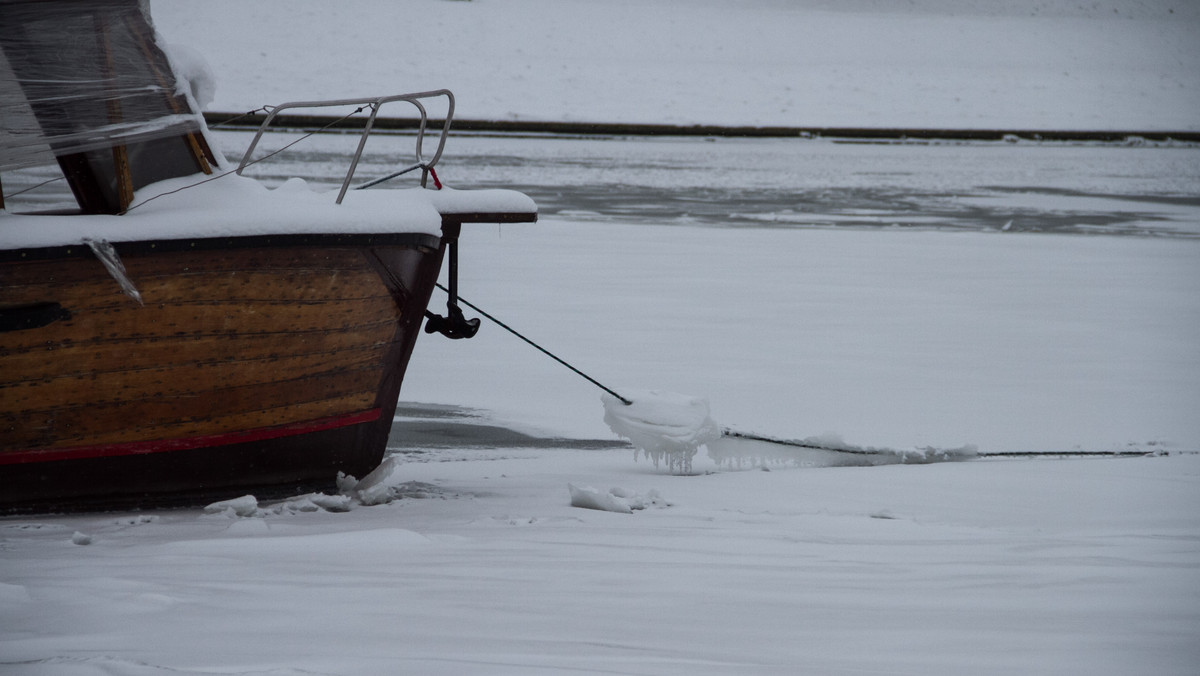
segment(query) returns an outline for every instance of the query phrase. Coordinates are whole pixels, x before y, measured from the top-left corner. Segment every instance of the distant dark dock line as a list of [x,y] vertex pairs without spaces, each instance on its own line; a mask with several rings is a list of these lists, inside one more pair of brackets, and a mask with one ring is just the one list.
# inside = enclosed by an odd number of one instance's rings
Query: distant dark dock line
[[[943,140],[954,141],[1001,141],[1008,140],[1082,142],[1130,142],[1135,141],[1200,143],[1200,131],[975,129],[838,127],[753,126],[693,125],[495,120],[469,120],[455,119],[451,132],[547,135],[605,136],[699,136],[708,137],[825,138],[867,141]],[[336,116],[278,115],[273,124],[277,128],[312,130],[328,127],[332,130],[353,130],[362,128],[366,117],[355,117],[335,122]],[[266,116],[262,113],[205,112],[205,118],[210,126],[232,128],[257,128]],[[381,118],[375,120],[374,129],[405,131],[417,129],[417,119]],[[430,129],[441,128],[440,119],[428,122]]]

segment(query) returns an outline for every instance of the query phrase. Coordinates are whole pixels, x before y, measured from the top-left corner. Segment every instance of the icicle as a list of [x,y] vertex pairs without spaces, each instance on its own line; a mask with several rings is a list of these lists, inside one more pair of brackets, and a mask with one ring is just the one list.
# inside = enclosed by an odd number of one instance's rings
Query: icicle
[[144,305],[141,295],[127,275],[126,269],[112,244],[103,239],[95,240],[87,238],[82,241],[88,245],[103,264],[109,273],[118,284],[124,293],[133,299],[140,305]]

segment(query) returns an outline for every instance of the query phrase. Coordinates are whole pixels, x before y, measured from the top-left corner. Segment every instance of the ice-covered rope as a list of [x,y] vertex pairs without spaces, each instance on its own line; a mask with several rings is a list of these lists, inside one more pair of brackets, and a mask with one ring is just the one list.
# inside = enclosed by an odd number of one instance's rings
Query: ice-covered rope
[[[639,391],[632,397],[623,396],[564,360],[476,305],[459,296],[457,300],[606,392],[602,399],[605,409],[605,422],[617,435],[627,439],[657,465],[661,462],[676,473],[690,473],[692,459],[700,447],[724,438],[747,440],[782,446],[843,454],[879,456],[879,449],[862,449],[842,444],[820,444],[810,441],[791,441],[742,432],[721,426],[711,417],[708,401],[702,398],[657,390]],[[449,289],[440,283],[434,284],[448,294]]]
[[[344,116],[333,121],[319,129],[314,130],[300,137],[278,149],[267,154],[257,159],[247,162],[245,166],[256,164],[272,157],[284,151],[316,134],[320,133],[358,113],[362,112],[373,105],[368,104],[360,107]],[[129,207],[120,214],[125,214],[158,198],[176,193],[214,181],[232,174],[237,173],[238,169],[234,169],[210,177],[206,179],[169,191],[161,193]]]
[[[719,425],[711,416],[708,400],[702,398],[657,390],[628,392],[632,397],[622,396],[474,304],[459,296],[459,301],[604,391],[605,421],[613,432],[629,441],[657,465],[663,461],[670,471],[683,474],[691,473],[691,462],[700,446],[707,446],[714,460],[739,464],[748,459],[754,461],[796,459],[795,453],[812,452],[834,464],[862,464],[921,463],[971,460],[975,458],[1060,455],[1081,456],[1123,456],[1146,455],[1140,451],[1093,452],[1085,451],[1050,452],[979,452],[973,444],[955,448],[926,448],[907,450],[855,446],[829,436],[797,440],[766,436]],[[438,288],[448,293],[448,288],[436,282]],[[846,461],[827,460],[840,456]]]
[[789,440],[759,435],[754,433],[743,432],[722,426],[721,431],[723,436],[795,447],[810,450],[831,451],[843,453],[871,455],[877,451],[854,448],[834,448],[830,446],[804,441]]

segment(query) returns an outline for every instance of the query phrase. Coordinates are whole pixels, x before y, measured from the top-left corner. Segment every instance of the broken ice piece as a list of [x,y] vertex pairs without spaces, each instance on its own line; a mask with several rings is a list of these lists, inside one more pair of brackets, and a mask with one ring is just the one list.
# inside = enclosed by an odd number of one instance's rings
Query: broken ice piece
[[591,487],[578,487],[572,484],[568,484],[571,497],[571,506],[588,509],[621,513],[632,513],[632,508],[627,500],[610,492],[606,493]]
[[240,517],[244,517],[255,516],[258,511],[258,506],[257,499],[252,494],[233,499],[217,502],[207,505],[204,509],[205,512],[211,514],[221,514],[234,515]]

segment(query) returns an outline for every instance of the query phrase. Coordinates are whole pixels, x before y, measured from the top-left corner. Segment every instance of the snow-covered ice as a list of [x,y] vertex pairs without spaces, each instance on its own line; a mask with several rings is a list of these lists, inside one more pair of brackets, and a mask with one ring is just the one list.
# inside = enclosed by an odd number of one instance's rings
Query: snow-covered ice
[[[697,452],[689,477],[633,459],[632,449],[520,440],[614,440],[594,388],[492,326],[470,341],[419,340],[401,397],[448,424],[517,428],[534,436],[466,446],[406,447],[368,477],[341,479],[340,491],[271,502],[241,495],[211,509],[0,517],[0,674],[18,676],[473,674],[1195,674],[1200,658],[1200,454],[1200,356],[1200,254],[1195,149],[1054,150],[1017,144],[981,154],[928,147],[915,155],[818,144],[804,165],[776,159],[729,176],[735,192],[817,183],[814,213],[750,212],[731,229],[659,215],[657,202],[682,199],[671,187],[714,156],[759,159],[761,145],[716,143],[680,149],[593,141],[546,170],[564,173],[558,186],[621,185],[623,164],[643,166],[645,182],[611,191],[627,205],[621,218],[554,211],[532,225],[468,228],[462,244],[462,293],[605,382],[707,399],[706,419],[764,434],[868,449],[1145,450],[1147,457],[1016,460],[810,468],[790,463],[734,463]],[[450,86],[464,117],[796,124],[1198,129],[1196,6],[1169,2],[914,2],[824,2],[662,2],[428,1],[396,3],[154,3],[160,32],[206,57],[218,79],[213,109],[247,109],[267,102]],[[849,175],[992,211],[993,228],[847,228],[835,202]],[[1129,208],[1133,236],[1021,233],[1023,219],[1044,209],[1087,224],[1093,214]],[[479,419],[449,420],[438,403],[476,411]],[[632,515],[571,505],[629,506]],[[491,185],[513,180],[494,164]],[[798,227],[761,227],[774,217]]]
[[155,24],[170,42],[186,43],[207,58],[218,78],[212,110],[239,112],[288,101],[422,91],[446,87],[456,92],[460,118],[697,124],[1035,129],[1200,129],[1200,5],[1182,0],[911,0],[749,0],[733,3],[710,0],[358,0],[341,3],[335,12],[322,0],[208,0],[202,4],[154,1]]
[[[480,228],[463,238],[463,293],[604,380],[693,393],[711,400],[713,418],[737,428],[804,438],[835,429],[846,444],[909,449],[977,443],[983,451],[1022,449],[1166,450],[1169,455],[1129,458],[1010,460],[809,469],[803,463],[721,464],[698,452],[690,477],[634,460],[632,449],[589,450],[528,444],[408,448],[373,475],[343,485],[376,496],[333,503],[303,495],[280,503],[245,500],[245,515],[188,511],[0,518],[0,673],[22,676],[423,673],[432,674],[627,673],[1193,674],[1200,655],[1200,457],[1178,451],[1196,448],[1200,243],[1193,239],[972,232],[683,228],[550,219],[531,225]],[[421,340],[406,378],[405,398],[474,408],[477,422],[578,439],[611,438],[595,388],[492,325],[470,341]],[[629,514],[572,507],[571,484],[613,508],[630,496],[662,495],[664,504]],[[760,300],[762,278],[776,280],[770,304]]]
[[[438,461],[400,462],[404,478],[442,487],[441,499],[404,499],[342,513],[310,510],[236,519],[180,509],[147,515],[105,514],[8,518],[0,520],[0,673],[16,676],[419,673],[437,675],[601,672],[632,674],[962,674],[1192,674],[1200,657],[1200,528],[1196,521],[1200,455],[1100,460],[986,461],[915,466],[724,472],[678,477],[632,463],[626,452],[549,449],[496,449],[465,455],[449,451]],[[571,507],[567,486],[619,486],[626,494],[658,491],[671,505],[627,514]],[[75,532],[90,534],[91,546],[72,545]]]

